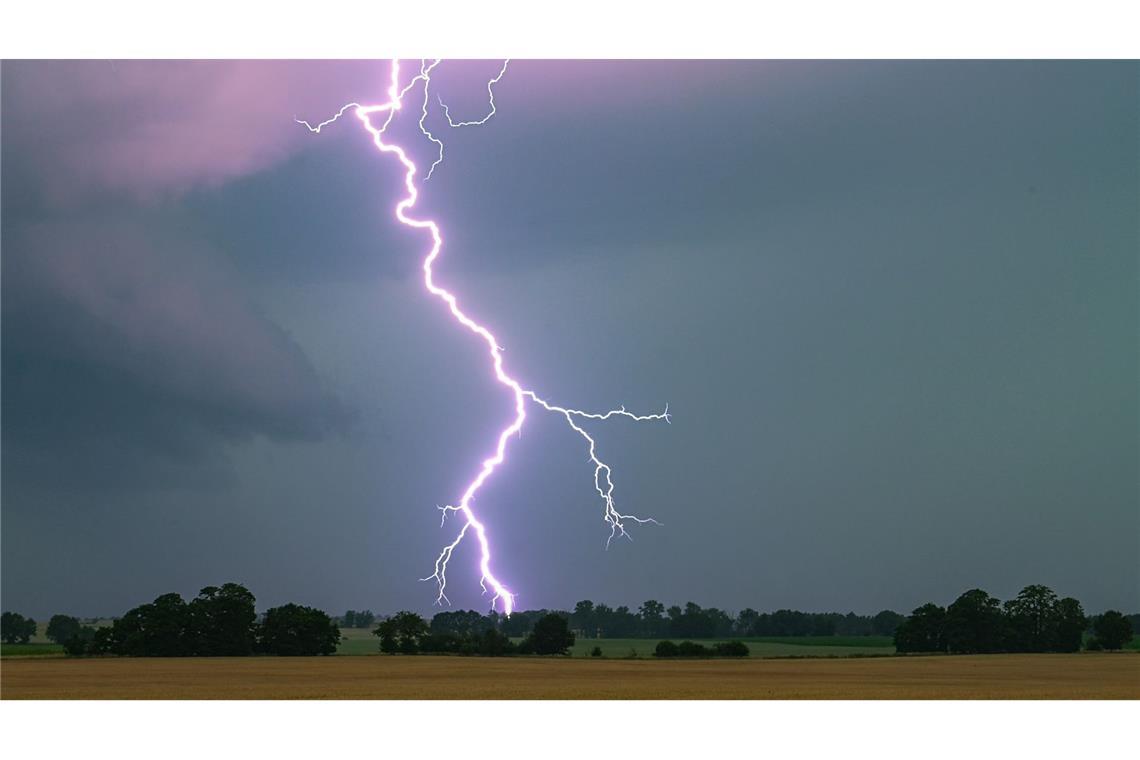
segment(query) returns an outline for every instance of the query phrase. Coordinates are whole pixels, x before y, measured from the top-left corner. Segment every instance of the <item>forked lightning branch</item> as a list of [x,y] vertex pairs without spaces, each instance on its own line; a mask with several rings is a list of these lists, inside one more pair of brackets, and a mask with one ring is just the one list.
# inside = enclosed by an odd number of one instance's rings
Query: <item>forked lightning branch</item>
[[[595,440],[582,425],[586,420],[605,421],[619,416],[635,421],[670,421],[668,406],[662,413],[639,415],[622,408],[596,413],[554,405],[520,384],[505,368],[502,348],[491,332],[461,309],[456,295],[436,282],[433,268],[441,252],[443,241],[440,225],[435,221],[410,215],[419,196],[418,169],[405,148],[386,140],[386,131],[405,104],[410,92],[419,88],[418,128],[421,134],[436,148],[436,156],[422,179],[427,181],[444,158],[444,143],[427,128],[432,91],[432,74],[441,61],[421,59],[417,73],[402,87],[399,59],[390,62],[390,82],[387,102],[371,105],[347,103],[333,117],[314,125],[300,119],[296,120],[316,134],[351,111],[371,136],[376,149],[395,158],[403,166],[406,195],[394,207],[398,222],[426,233],[432,242],[423,263],[423,280],[427,291],[445,304],[456,321],[486,344],[494,377],[511,393],[515,415],[498,433],[494,447],[456,503],[440,507],[443,525],[450,514],[457,513],[462,522],[453,540],[444,547],[436,559],[432,574],[421,580],[437,582],[437,603],[447,602],[447,569],[455,549],[472,533],[480,548],[480,584],[485,593],[492,593],[491,609],[501,602],[503,613],[512,613],[516,594],[493,573],[491,540],[486,525],[479,520],[473,507],[478,491],[505,460],[509,441],[516,440],[526,418],[528,403],[563,417],[571,429],[583,439],[593,471],[595,489],[603,504],[603,517],[609,529],[606,546],[617,536],[629,537],[627,523],[656,523],[655,519],[620,513],[615,505],[612,470],[597,454]],[[489,111],[479,119],[456,120],[448,106],[437,96],[436,100],[450,129],[483,125],[495,115],[494,87],[507,72],[509,59],[487,84]]]

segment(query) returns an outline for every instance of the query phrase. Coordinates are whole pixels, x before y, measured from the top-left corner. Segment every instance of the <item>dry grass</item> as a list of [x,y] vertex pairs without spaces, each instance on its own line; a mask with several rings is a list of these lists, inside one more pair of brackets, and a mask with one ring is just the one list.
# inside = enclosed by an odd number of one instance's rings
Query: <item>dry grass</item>
[[674,661],[519,658],[389,657],[138,659],[9,659],[0,664],[0,695],[5,699],[493,699],[1051,699],[1140,698],[1140,656],[1128,654],[1079,654],[1075,655],[1010,655],[890,658],[714,661]]

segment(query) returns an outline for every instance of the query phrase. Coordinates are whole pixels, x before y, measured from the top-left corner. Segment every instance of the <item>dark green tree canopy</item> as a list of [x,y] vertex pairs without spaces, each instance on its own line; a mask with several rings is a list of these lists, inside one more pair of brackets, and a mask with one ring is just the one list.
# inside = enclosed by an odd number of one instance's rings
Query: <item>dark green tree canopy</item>
[[12,644],[19,643],[27,643],[36,634],[36,624],[34,620],[13,612],[3,612],[0,616],[0,636],[4,643]]
[[322,611],[309,607],[291,603],[267,610],[263,620],[258,627],[257,648],[260,652],[282,656],[302,656],[331,655],[335,652],[341,636],[338,627],[331,617]]
[[527,641],[531,650],[536,654],[544,655],[555,654],[566,654],[575,641],[575,635],[570,631],[568,619],[564,616],[552,613],[544,616],[537,621]]
[[420,615],[409,611],[401,611],[379,623],[373,633],[380,638],[380,650],[386,653],[399,653],[412,654],[418,651],[422,642],[429,635],[430,631],[428,624]]
[[897,626],[894,636],[896,650],[901,653],[922,652],[946,652],[946,644],[944,632],[946,613],[945,609],[932,603],[927,603],[915,609],[910,617]]
[[254,595],[242,585],[234,583],[226,583],[219,587],[209,586],[202,589],[197,598],[190,603],[189,648],[192,654],[207,656],[242,656],[251,654],[254,650],[256,617]]
[[1014,651],[1039,652],[1052,650],[1056,644],[1058,619],[1058,599],[1055,593],[1047,587],[1039,584],[1025,587],[1015,598],[1005,603],[1006,629],[1007,642],[1005,648]]
[[59,614],[51,616],[45,632],[46,637],[50,640],[56,643],[61,644],[78,635],[81,627],[80,621],[75,617]]
[[986,653],[999,651],[1002,643],[1002,612],[999,600],[980,589],[973,589],[964,593],[946,609],[945,636],[948,651],[960,653]]
[[1109,610],[1095,618],[1093,627],[1096,638],[1102,648],[1109,650],[1119,650],[1132,639],[1133,631],[1131,621],[1117,610]]

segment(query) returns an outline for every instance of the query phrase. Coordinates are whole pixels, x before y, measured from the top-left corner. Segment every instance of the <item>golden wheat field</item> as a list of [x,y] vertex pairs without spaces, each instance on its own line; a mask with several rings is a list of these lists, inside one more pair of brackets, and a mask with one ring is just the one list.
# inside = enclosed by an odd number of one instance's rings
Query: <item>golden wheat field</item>
[[1013,655],[711,661],[595,660],[590,659],[417,657],[212,658],[180,659],[5,659],[0,665],[0,694],[5,699],[1054,699],[1140,699],[1140,656],[1129,654],[1078,654],[1070,655]]

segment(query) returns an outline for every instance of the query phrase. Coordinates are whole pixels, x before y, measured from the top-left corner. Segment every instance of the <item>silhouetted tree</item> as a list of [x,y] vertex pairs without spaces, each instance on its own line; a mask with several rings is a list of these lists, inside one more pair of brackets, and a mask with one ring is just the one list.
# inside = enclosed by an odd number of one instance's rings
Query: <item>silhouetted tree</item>
[[896,629],[894,636],[895,647],[899,653],[920,652],[946,652],[946,643],[944,633],[946,610],[938,605],[927,603],[914,610],[911,616],[902,622]]
[[500,656],[511,654],[514,648],[509,638],[494,628],[489,628],[478,636],[478,654],[484,656]]
[[876,614],[871,620],[871,630],[872,634],[882,636],[893,636],[897,628],[906,618],[902,615],[896,612],[889,610],[883,610]]
[[0,616],[0,636],[4,643],[12,644],[19,643],[27,643],[36,634],[36,624],[34,620],[13,612],[3,612]]
[[1078,600],[1070,597],[1066,597],[1059,600],[1056,606],[1057,622],[1056,621],[1055,650],[1062,652],[1075,652],[1080,650],[1084,632],[1088,626],[1088,620]]
[[568,619],[562,615],[556,614],[547,614],[539,619],[527,639],[528,647],[533,653],[542,655],[553,654],[566,654],[568,650],[575,643],[575,635],[570,631]]
[[659,641],[654,652],[654,656],[659,657],[675,657],[679,655],[679,649],[676,643],[670,640]]
[[1114,610],[1109,610],[1095,618],[1093,629],[1097,641],[1105,650],[1119,650],[1132,639],[1133,629],[1130,621],[1121,612]]
[[981,589],[973,589],[964,593],[946,609],[945,638],[948,650],[957,653],[988,653],[998,651],[1001,645],[1003,620],[999,601]]
[[335,652],[341,637],[338,627],[333,619],[322,611],[310,607],[289,603],[266,611],[264,618],[256,630],[256,642],[258,651],[281,656],[301,656],[330,655]]
[[459,637],[464,638],[481,635],[485,631],[492,628],[496,628],[496,620],[475,611],[451,611],[434,614],[429,626],[431,634],[453,634]]
[[734,632],[739,635],[746,636],[752,636],[755,626],[760,614],[757,611],[750,608],[744,608],[737,616],[734,627]]
[[243,656],[251,654],[254,648],[256,616],[254,595],[242,585],[234,583],[226,583],[219,587],[209,586],[200,590],[198,597],[189,603],[190,620],[188,648],[191,654],[206,656]]
[[1045,586],[1037,584],[1025,587],[1015,598],[1006,602],[1004,606],[1005,618],[1005,649],[1009,651],[1042,652],[1053,650],[1056,644],[1058,616],[1056,593]]
[[189,608],[178,593],[170,593],[159,596],[152,603],[141,605],[130,610],[112,625],[112,651],[116,654],[132,656],[153,656],[172,657],[183,656],[190,653],[187,632],[190,620]]
[[638,615],[641,621],[641,635],[647,637],[653,637],[661,635],[664,631],[664,606],[658,600],[647,600],[639,608]]
[[75,656],[91,653],[91,646],[96,634],[96,629],[90,626],[80,625],[68,638],[60,642],[67,654]]
[[598,625],[596,618],[594,605],[592,601],[588,600],[583,600],[576,603],[575,607],[569,618],[570,625],[576,630],[581,631],[584,638],[596,638]]
[[380,647],[381,651],[389,654],[399,652],[406,654],[416,653],[420,648],[421,641],[429,635],[429,626],[423,618],[414,612],[406,611],[401,611],[379,623],[373,633],[380,638]]
[[114,653],[115,638],[113,626],[104,626],[94,630],[91,640],[86,645],[85,650],[86,654],[97,655],[105,655]]
[[687,640],[684,640],[678,646],[678,655],[684,657],[701,657],[706,656],[710,653],[704,645]]
[[59,614],[51,616],[46,629],[45,634],[48,639],[58,644],[62,644],[68,640],[78,635],[81,625],[79,620],[75,617]]
[[732,640],[730,641],[716,643],[713,648],[713,652],[716,656],[729,657],[747,657],[750,653],[749,648],[742,642],[738,640]]

